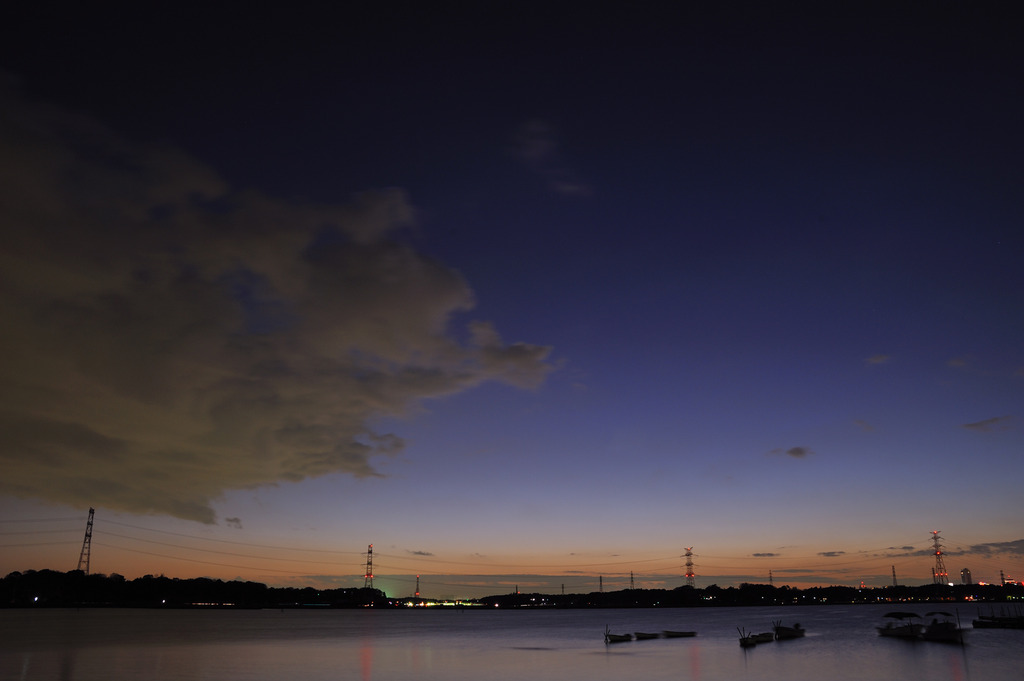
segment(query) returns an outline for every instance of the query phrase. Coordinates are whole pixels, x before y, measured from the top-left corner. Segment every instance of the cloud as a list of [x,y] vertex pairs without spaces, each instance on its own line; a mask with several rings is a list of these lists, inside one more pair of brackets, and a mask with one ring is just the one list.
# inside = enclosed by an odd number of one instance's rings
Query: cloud
[[251,192],[235,191],[205,165],[171,148],[133,144],[95,122],[7,92],[0,125],[0,239],[0,309],[6,326],[0,338],[0,466],[0,493],[137,513],[160,513],[209,523],[215,520],[211,502],[227,491],[336,473],[365,477],[382,475],[379,463],[403,450],[401,437],[372,428],[377,417],[403,415],[425,399],[458,393],[492,380],[526,388],[539,385],[550,370],[547,346],[504,342],[490,323],[475,321],[464,334],[454,320],[474,308],[473,291],[458,273],[414,251],[399,238],[416,214],[404,193],[394,189],[363,194],[345,206],[286,202]]
[[777,448],[770,451],[770,454],[775,455],[786,455],[795,458],[805,458],[815,453],[807,447],[799,446],[795,446],[787,449]]
[[888,558],[919,556],[933,556],[933,548],[918,548],[908,545],[897,547],[888,547],[872,555]]
[[871,365],[875,365],[887,363],[891,359],[890,355],[881,354],[877,354],[869,357],[864,360],[865,364]]
[[1014,541],[985,543],[970,546],[966,553],[980,554],[985,556],[1000,555],[1024,556],[1024,539],[1019,539]]
[[534,119],[522,125],[518,131],[515,139],[514,154],[531,170],[543,179],[548,189],[561,195],[588,196],[592,194],[591,188],[568,167],[562,157],[553,128],[546,122]]
[[854,421],[854,424],[859,427],[863,431],[867,432],[871,432],[875,429],[871,424],[863,420],[858,419]]
[[755,553],[751,555],[754,557],[776,557],[782,554],[780,554],[768,552],[764,552],[760,553]]
[[824,557],[837,557],[845,555],[846,551],[826,551],[824,552],[819,552],[817,555]]
[[408,553],[412,555],[429,557],[435,555],[432,553],[427,551],[417,550],[407,550],[407,554]]
[[240,518],[234,517],[229,517],[224,519],[225,524],[238,529],[242,529],[242,522]]
[[991,418],[976,422],[963,424],[962,427],[969,430],[977,432],[991,432],[1009,430],[1012,426],[1012,416],[1001,416]]

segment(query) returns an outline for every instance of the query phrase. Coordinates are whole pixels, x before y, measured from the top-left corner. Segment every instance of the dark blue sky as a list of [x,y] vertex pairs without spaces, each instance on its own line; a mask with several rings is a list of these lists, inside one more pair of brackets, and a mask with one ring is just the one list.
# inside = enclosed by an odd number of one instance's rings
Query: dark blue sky
[[[1008,541],[1007,565],[1020,565],[1018,493],[1001,472],[1019,463],[1024,387],[1021,80],[1023,59],[1012,21],[956,2],[901,7],[743,6],[710,9],[633,7],[610,13],[559,4],[489,3],[485,6],[253,11],[170,7],[110,15],[27,9],[1,50],[12,105],[9,168],[24,198],[6,203],[21,273],[9,304],[27,329],[8,354],[56,366],[56,329],[77,330],[87,342],[72,355],[78,383],[10,368],[6,376],[43,397],[5,401],[11,438],[34,452],[42,439],[72,467],[83,464],[65,446],[84,434],[139,462],[139,488],[153,470],[179,481],[183,469],[165,460],[164,424],[138,396],[161,393],[195,439],[171,442],[195,460],[203,489],[141,495],[69,485],[64,492],[40,491],[32,466],[4,494],[208,522],[230,518],[269,538],[298,525],[354,544],[389,543],[395,556],[420,555],[496,573],[572,570],[582,557],[677,556],[651,573],[670,583],[682,545],[698,545],[705,571],[721,580],[801,568],[824,580],[887,580],[892,560],[927,578],[929,530],[942,526],[969,559],[973,547]],[[147,435],[91,413],[57,409],[86,395],[141,411]],[[143,378],[100,360],[132,347],[138,367],[176,366]],[[343,517],[371,504],[378,512],[358,530],[310,518]],[[79,272],[80,290],[60,276],[40,284],[49,269]],[[65,250],[47,245],[46,234],[73,234]],[[859,556],[834,570],[821,556]],[[777,554],[774,566],[751,563],[754,554]],[[424,571],[396,560],[395,573]]]

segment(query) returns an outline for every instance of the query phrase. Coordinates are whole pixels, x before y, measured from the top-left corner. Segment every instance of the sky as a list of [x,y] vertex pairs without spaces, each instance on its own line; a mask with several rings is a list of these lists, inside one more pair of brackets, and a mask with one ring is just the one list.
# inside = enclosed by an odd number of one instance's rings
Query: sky
[[1024,372],[1022,52],[1008,17],[952,2],[836,8],[782,3],[668,9],[642,3],[604,12],[569,4],[496,2],[332,8],[296,4],[270,11],[162,5],[104,15],[92,9],[23,8],[6,25],[0,51],[0,315],[0,572],[78,567],[89,508],[95,508],[90,572],[254,580],[276,585],[363,586],[370,544],[375,586],[394,596],[412,594],[463,598],[519,590],[674,588],[685,583],[687,546],[698,586],[760,582],[791,586],[931,584],[936,530],[952,582],[968,567],[975,582],[1024,577],[1024,496],[1020,492]]

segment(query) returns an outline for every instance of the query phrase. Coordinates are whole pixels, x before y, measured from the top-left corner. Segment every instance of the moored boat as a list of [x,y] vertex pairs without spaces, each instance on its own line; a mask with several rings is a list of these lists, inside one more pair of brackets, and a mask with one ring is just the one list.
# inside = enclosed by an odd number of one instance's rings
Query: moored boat
[[773,623],[774,636],[776,640],[794,639],[795,638],[804,637],[806,632],[799,623],[795,623],[792,627],[782,625],[781,620]]
[[992,613],[988,615],[983,615],[979,613],[977,619],[973,620],[973,627],[977,629],[988,628],[1024,629],[1024,614],[1007,614],[1004,612],[998,615]]
[[611,633],[609,628],[606,626],[605,637],[605,644],[610,643],[632,641],[632,634],[615,634]]
[[915,613],[907,612],[890,612],[885,615],[886,618],[891,618],[884,625],[876,628],[880,636],[910,639],[915,639],[919,638],[923,630],[923,625],[912,621],[912,619],[921,617]]
[[749,634],[744,630],[739,628],[736,630],[740,633],[739,642],[740,646],[745,648],[754,646],[758,643],[754,638],[754,636]]
[[999,628],[1002,629],[1024,629],[1024,618],[1010,617],[994,617],[984,616],[974,620],[972,623],[974,628],[979,629]]
[[[922,636],[925,640],[942,642],[963,643],[963,631],[957,623],[952,620],[953,615],[951,613],[940,611],[926,613],[926,616],[933,616],[932,622],[925,626]],[[941,621],[937,616],[942,616]]]
[[647,640],[659,638],[659,633],[638,632],[634,632],[635,640]]
[[775,638],[775,632],[761,632],[763,633],[753,634],[751,636],[756,643],[763,643],[772,642]]
[[662,635],[666,638],[673,638],[692,637],[696,636],[697,631],[681,631],[663,630]]

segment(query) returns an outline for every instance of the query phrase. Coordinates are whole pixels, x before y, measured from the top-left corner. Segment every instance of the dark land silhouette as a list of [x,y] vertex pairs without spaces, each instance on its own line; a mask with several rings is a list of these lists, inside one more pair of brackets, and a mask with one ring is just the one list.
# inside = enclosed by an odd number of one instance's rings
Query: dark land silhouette
[[[314,588],[276,587],[249,581],[225,581],[207,578],[181,579],[149,575],[131,580],[117,574],[86,574],[78,569],[63,573],[50,570],[11,572],[0,581],[0,607],[133,607],[156,608],[213,607],[256,608],[320,608],[405,607],[436,602],[425,598],[391,596],[375,588],[318,589]],[[820,605],[890,603],[980,602],[995,603],[1024,600],[1024,584],[894,586],[877,588],[838,586],[805,588],[744,583],[737,587],[722,588],[715,585],[702,588],[683,586],[673,589],[629,589],[579,594],[511,593],[459,600],[457,606],[577,608],[616,608]]]

